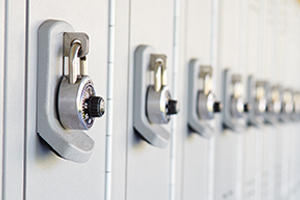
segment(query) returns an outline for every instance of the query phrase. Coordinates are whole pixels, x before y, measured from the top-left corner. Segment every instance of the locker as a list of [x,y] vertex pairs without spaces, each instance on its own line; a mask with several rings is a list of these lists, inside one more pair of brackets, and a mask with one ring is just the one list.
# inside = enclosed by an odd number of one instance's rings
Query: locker
[[[115,6],[115,25],[114,23],[115,31],[115,45],[111,43],[111,46],[115,46],[113,64],[114,62],[113,85],[113,89],[112,104],[113,109],[111,122],[112,130],[111,128],[112,136],[111,135],[112,142],[111,153],[110,157],[111,161],[111,172],[110,170],[111,178],[111,199],[115,200],[126,199],[127,165],[126,166],[127,158],[127,149],[128,137],[127,133],[128,125],[127,119],[128,113],[132,111],[127,108],[129,95],[129,86],[128,88],[129,72],[128,64],[129,62],[129,52],[128,48],[129,44],[129,27],[128,25],[130,21],[130,1],[118,1],[118,3],[113,4],[111,1],[110,7]],[[107,190],[105,194],[109,194],[109,186],[106,186]]]
[[[211,30],[212,2],[203,2],[191,0],[186,2],[186,8],[187,16],[185,19],[185,23],[182,25],[186,31],[185,34],[186,40],[184,44],[185,52],[182,52],[182,58],[184,61],[182,65],[179,69],[179,74],[185,74],[179,78],[181,86],[178,94],[185,94],[181,96],[180,101],[186,105],[191,96],[187,94],[189,89],[188,86],[190,79],[188,75],[191,59],[198,59],[201,65],[211,65]],[[209,185],[213,183],[209,178],[209,159],[212,155],[209,154],[209,143],[211,139],[198,134],[190,129],[185,123],[187,119],[182,117],[180,120],[180,116],[187,116],[189,111],[187,107],[183,107],[186,108],[178,118],[178,130],[183,130],[177,132],[185,136],[182,138],[183,144],[183,166],[182,199],[209,199],[208,189],[209,190]],[[217,79],[215,75],[212,75],[213,79]],[[213,74],[216,74],[215,69],[213,69]],[[213,85],[214,89],[217,85]]]
[[[169,184],[170,178],[170,141],[165,148],[159,148],[149,144],[138,134],[133,130],[133,112],[135,108],[133,104],[133,91],[134,87],[133,83],[134,77],[134,55],[137,47],[142,44],[152,46],[158,54],[165,54],[167,57],[167,69],[168,83],[172,83],[172,78],[173,44],[173,40],[171,36],[173,35],[173,8],[173,1],[132,1],[130,7],[130,25],[129,29],[130,33],[129,40],[129,58],[128,111],[127,121],[128,125],[127,164],[126,197],[128,199],[168,199],[170,186]],[[170,123],[164,128],[170,132],[171,130]]]

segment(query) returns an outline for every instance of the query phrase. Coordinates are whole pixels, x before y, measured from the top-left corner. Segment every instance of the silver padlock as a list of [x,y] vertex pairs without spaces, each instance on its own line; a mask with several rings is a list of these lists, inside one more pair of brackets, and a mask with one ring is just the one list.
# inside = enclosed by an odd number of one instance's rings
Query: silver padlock
[[292,91],[289,89],[285,89],[283,92],[282,110],[283,113],[287,115],[289,115],[293,112],[294,108],[293,98]]
[[179,103],[171,98],[170,90],[167,85],[166,59],[166,55],[156,54],[151,54],[150,67],[154,74],[154,85],[148,86],[147,95],[147,100],[146,104],[147,108],[147,115],[148,119],[151,123],[158,124],[167,124],[170,119],[170,115],[177,114],[179,110]]
[[238,74],[236,74],[232,77],[233,93],[231,97],[231,114],[233,118],[242,118],[244,112],[248,112],[251,108],[251,106],[249,103],[245,103],[245,101],[243,95],[243,86],[241,82],[241,76]]
[[294,91],[293,94],[293,101],[294,107],[293,105],[294,110],[293,111],[293,118],[294,120],[299,121],[300,117],[300,92],[298,91]]
[[255,102],[255,112],[257,116],[262,116],[266,111],[267,107],[267,103],[266,88],[265,89],[266,82],[264,81],[256,81],[256,85]]
[[[65,129],[86,130],[90,129],[94,125],[95,118],[100,117],[104,114],[105,110],[105,103],[103,98],[99,96],[96,96],[96,92],[94,87],[93,82],[89,76],[88,76],[86,60],[87,59],[89,39],[87,34],[83,33],[70,33],[66,32],[68,33],[64,33],[64,57],[69,57],[69,65],[68,63],[69,75],[64,76],[59,87],[58,98],[58,112],[60,121],[62,125]],[[78,73],[78,62],[80,66],[80,73]]]
[[267,111],[271,112],[276,115],[278,115],[280,112],[282,108],[282,104],[281,89],[280,90],[279,86],[273,86],[271,92],[271,102],[267,107]]
[[201,66],[199,78],[199,88],[201,88],[202,89],[198,91],[198,105],[197,109],[198,117],[201,119],[213,119],[214,117],[214,113],[221,112],[223,105],[222,103],[215,100],[215,96],[212,91],[212,67],[210,66]]

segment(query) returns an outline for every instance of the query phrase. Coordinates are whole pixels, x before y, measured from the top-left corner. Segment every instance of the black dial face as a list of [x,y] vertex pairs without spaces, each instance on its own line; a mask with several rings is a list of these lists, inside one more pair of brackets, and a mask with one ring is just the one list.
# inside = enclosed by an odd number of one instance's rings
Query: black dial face
[[94,120],[86,111],[88,106],[88,105],[87,101],[90,97],[95,95],[95,91],[93,86],[90,84],[86,84],[84,88],[81,95],[82,114],[82,118],[83,120],[86,124],[89,129],[93,124]]

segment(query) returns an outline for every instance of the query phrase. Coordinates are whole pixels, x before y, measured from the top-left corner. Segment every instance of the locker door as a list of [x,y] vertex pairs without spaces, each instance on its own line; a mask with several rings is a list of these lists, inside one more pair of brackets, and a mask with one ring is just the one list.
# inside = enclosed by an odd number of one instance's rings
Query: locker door
[[[262,130],[256,127],[252,126],[248,126],[243,139],[244,150],[243,175],[243,181],[242,185],[243,189],[242,199],[260,199],[260,185],[258,182],[260,183],[261,159],[261,136]],[[247,34],[246,38],[247,44],[247,56],[246,63],[247,67],[246,72],[246,76],[253,76],[254,80],[258,80],[262,78],[257,76],[263,72],[258,70],[259,69],[258,65],[260,64],[259,56],[258,52],[261,47],[259,44],[259,36],[260,24],[259,14],[261,11],[260,1],[251,0],[253,1],[246,1],[247,17]]]
[[[289,69],[288,73],[290,78],[289,84],[294,93],[294,109],[297,110],[296,104],[297,104],[296,97],[297,99],[296,93],[299,87],[298,81],[298,77],[294,74],[300,70],[296,66],[299,59],[297,55],[299,50],[299,39],[297,27],[298,23],[299,11],[299,6],[298,2],[290,1],[288,5],[289,7],[288,18],[289,16],[288,37],[288,41],[287,43],[289,51],[288,64],[289,62]],[[296,161],[297,161],[297,147],[299,144],[299,135],[297,130],[299,121],[294,116],[290,124],[291,131],[290,135],[289,148],[290,155],[289,168],[289,199],[293,200],[299,198],[297,195],[298,186],[297,185],[297,181],[298,177]]]
[[[108,5],[106,1],[94,1],[90,0],[85,2],[79,1],[50,1],[44,2],[28,1],[28,18],[27,29],[28,33],[27,74],[27,85],[26,132],[27,136],[26,147],[26,199],[104,199],[105,177],[105,146],[106,116],[97,119],[93,127],[87,133],[95,142],[95,149],[88,162],[80,164],[62,159],[58,157],[37,133],[36,115],[37,111],[36,107],[37,79],[37,64],[38,30],[41,24],[47,20],[51,19],[67,21],[77,32],[86,32],[90,38],[90,51],[88,55],[88,61],[89,75],[93,80],[97,93],[106,99],[107,79],[107,61]],[[58,56],[57,59],[62,59]]]
[[[293,132],[291,138],[291,157],[290,180],[290,185],[291,197],[290,199],[294,200],[299,199],[300,195],[299,194],[299,157],[297,153],[299,150],[299,140],[300,142],[299,133],[299,120],[295,120],[293,124]],[[293,34],[291,38],[290,42],[292,46],[293,57],[291,61],[293,69],[292,68],[293,74],[292,73],[293,80],[293,88],[297,93],[299,90],[299,79],[297,75],[298,73],[299,75],[299,68],[295,67],[299,61],[299,40],[300,42],[299,33],[299,13],[300,7],[298,2],[294,2],[294,4],[292,4],[293,12],[293,24],[292,26]],[[297,100],[295,103],[299,102]],[[294,95],[294,99],[295,101],[295,97]]]
[[112,151],[111,156],[106,158],[108,162],[111,158],[111,171],[109,171],[112,177],[111,183],[107,182],[107,189],[109,188],[109,184],[111,184],[111,198],[114,200],[121,200],[126,199],[126,170],[127,148],[127,136],[126,132],[127,126],[127,114],[133,112],[127,108],[128,102],[128,72],[129,52],[128,48],[129,44],[129,27],[130,1],[119,1],[115,2],[115,44],[109,44],[114,46],[114,57],[112,63],[114,63],[113,83],[113,97],[110,96],[113,108],[112,120],[110,118],[111,128]]
[[[263,128],[262,147],[262,158],[261,191],[261,195],[262,199],[275,199],[274,193],[275,185],[275,160],[276,156],[275,151],[275,146],[276,138],[275,131],[276,133],[275,125],[271,124],[265,124]],[[270,83],[274,83],[274,78],[275,72],[274,66],[276,66],[274,55],[276,51],[275,38],[274,30],[277,22],[275,18],[276,16],[275,2],[271,0],[265,2],[262,8],[264,13],[260,15],[264,22],[262,35],[264,44],[263,53],[263,61],[264,79]]]
[[[189,84],[189,65],[192,59],[198,59],[202,65],[211,65],[211,36],[212,38],[211,25],[212,21],[211,18],[212,2],[208,1],[200,1],[190,0],[186,2],[186,16],[184,29],[186,34],[184,37],[186,38],[184,47],[186,52],[181,51],[183,56],[184,62],[179,71],[182,87],[180,87],[180,100],[184,106],[182,110],[181,116],[187,117],[189,111],[188,108],[188,99],[193,97],[188,96]],[[183,140],[183,180],[182,184],[183,190],[183,195],[182,199],[187,199],[191,200],[196,199],[208,199],[208,190],[209,184],[213,182],[208,176],[209,172],[208,169],[209,165],[208,158],[214,159],[208,152],[208,147],[210,139],[202,136],[188,128],[186,122],[187,118],[177,119],[180,124],[179,131],[180,134],[184,135]],[[216,79],[216,70],[213,68],[213,78]],[[214,85],[214,89],[218,86]],[[221,84],[218,81],[217,84]],[[220,96],[216,97],[220,99]]]
[[[170,164],[170,141],[165,148],[160,148],[153,146],[148,143],[137,133],[133,130],[133,113],[135,108],[133,104],[134,99],[133,95],[134,66],[134,59],[135,51],[139,45],[151,45],[158,54],[165,54],[167,57],[167,72],[168,82],[171,88],[172,81],[173,41],[173,19],[174,15],[173,10],[173,1],[146,0],[144,1],[131,1],[130,16],[129,58],[129,88],[128,117],[128,140],[127,171],[127,199],[134,200],[142,199],[147,200],[157,199],[158,200],[164,200],[169,198]],[[170,122],[165,128],[166,130],[171,131]]]
[[26,29],[25,25],[26,19],[26,1],[20,1],[16,2],[8,1],[0,1],[0,80],[0,114],[1,118],[0,127],[0,143],[2,144],[0,152],[1,154],[1,168],[2,172],[1,179],[1,195],[2,199],[23,199],[24,161],[24,125],[25,86],[25,75],[26,71],[25,67],[26,43]]
[[[214,190],[214,200],[229,199],[237,199],[240,194],[240,188],[236,187],[239,185],[238,181],[241,175],[241,160],[240,160],[242,151],[240,141],[241,143],[242,132],[234,132],[229,129],[223,129],[223,131],[217,134],[215,140],[215,159]],[[229,69],[233,74],[241,74],[243,84],[244,85],[246,77],[242,73],[244,70],[240,64],[240,58],[242,49],[239,42],[240,32],[238,31],[240,27],[240,11],[241,1],[232,0],[230,1],[220,1],[220,41],[219,62],[218,75],[221,81],[225,69]],[[219,83],[219,88],[223,88],[223,83]],[[223,91],[220,91],[219,95],[221,95]],[[244,90],[244,96],[246,91]],[[224,109],[227,109],[225,105]]]
[[[279,199],[284,199],[288,198],[288,184],[287,186],[288,181],[288,177],[289,157],[288,153],[289,137],[289,127],[286,122],[282,122],[278,124],[277,131],[277,152],[278,158],[277,156],[276,173],[277,183],[276,188],[276,192],[275,196]],[[277,61],[278,65],[276,77],[278,82],[285,88],[287,84],[287,72],[289,67],[284,68],[287,54],[286,38],[287,8],[287,1],[278,0],[277,3],[277,14],[278,18],[277,33],[277,46],[278,44],[277,53]]]
[[[0,3],[1,10],[0,13],[1,13],[0,18],[0,27],[1,25],[0,32],[0,62],[1,60],[0,67],[0,73],[1,75],[0,80],[1,78],[0,87],[0,113],[1,119],[4,119],[4,113],[3,111],[4,107],[3,103],[4,99],[4,56],[5,58],[4,52],[4,48],[5,48],[4,44],[4,40],[5,14],[5,6],[4,0],[1,0]],[[0,128],[1,126],[0,133],[0,138],[4,138],[3,137],[3,131],[4,133],[3,126],[3,120],[1,120],[0,123]],[[1,183],[0,187],[2,188],[3,177],[1,177]],[[1,150],[0,154],[3,155],[3,148],[1,148]],[[3,140],[1,139],[0,144],[4,145],[3,144]],[[2,196],[3,189],[0,190],[1,191],[0,196]],[[1,165],[2,166],[2,158],[0,163]],[[1,170],[3,170],[3,169],[1,166]]]

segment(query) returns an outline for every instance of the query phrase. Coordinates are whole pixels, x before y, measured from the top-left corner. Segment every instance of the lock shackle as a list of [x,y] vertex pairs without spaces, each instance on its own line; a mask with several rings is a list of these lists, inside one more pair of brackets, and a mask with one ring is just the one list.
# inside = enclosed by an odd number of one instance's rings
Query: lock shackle
[[80,40],[75,39],[72,43],[70,48],[69,55],[69,78],[68,80],[69,84],[75,84],[77,80],[77,76],[78,74],[76,64],[76,58],[78,58],[79,52],[81,48],[81,44]]
[[160,91],[160,90],[162,87],[167,85],[167,79],[166,66],[163,60],[163,59],[158,58],[155,63],[156,63],[154,71],[154,76],[155,78],[154,83],[154,87],[156,92]]

